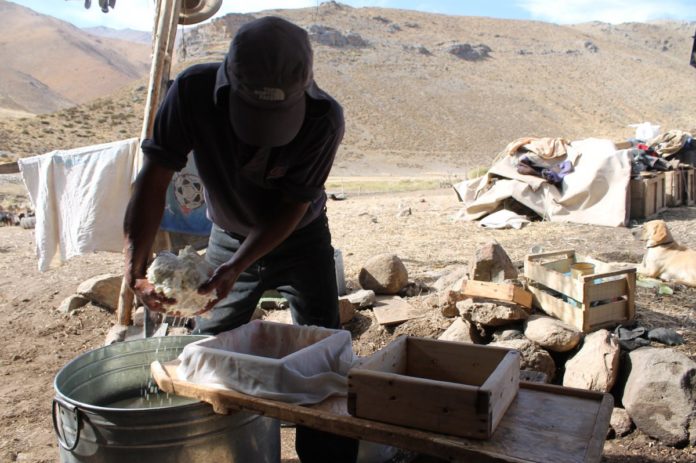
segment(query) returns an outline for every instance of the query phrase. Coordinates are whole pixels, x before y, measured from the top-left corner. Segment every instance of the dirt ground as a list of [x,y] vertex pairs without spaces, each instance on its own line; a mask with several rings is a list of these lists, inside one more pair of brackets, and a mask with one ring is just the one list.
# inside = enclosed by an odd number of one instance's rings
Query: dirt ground
[[[50,413],[54,376],[66,363],[79,354],[102,345],[106,333],[115,320],[113,314],[90,304],[67,316],[56,310],[63,299],[73,294],[79,283],[95,275],[121,271],[121,255],[104,253],[82,256],[42,274],[37,271],[32,230],[3,226],[0,230],[0,324],[3,328],[0,345],[0,462],[58,462],[57,442],[52,430]],[[399,255],[407,267],[410,281],[429,283],[455,266],[465,264],[477,246],[492,239],[499,241],[514,261],[520,263],[532,246],[541,246],[544,250],[571,249],[609,261],[639,261],[643,252],[641,244],[633,239],[629,229],[542,222],[535,222],[520,230],[484,230],[474,223],[458,222],[451,217],[461,208],[452,189],[441,189],[436,191],[350,196],[344,201],[330,201],[328,208],[335,247],[341,249],[349,288],[356,289],[358,270],[368,258],[378,253],[389,252]],[[676,349],[696,360],[696,290],[677,286],[673,296],[657,296],[654,290],[637,288],[637,318],[643,326],[675,328],[688,342]],[[394,329],[382,329],[367,310],[347,327],[353,332],[355,352],[366,355],[383,346],[396,336],[405,333],[422,336],[436,336],[450,324],[435,311],[427,318],[408,322]],[[696,448],[670,449],[637,431],[624,438],[607,441],[603,461],[617,463],[660,462],[696,462]],[[696,249],[696,207],[668,209],[663,215],[677,240]],[[284,430],[283,462],[296,461],[292,447],[292,430]],[[411,215],[397,218],[397,211],[411,207]],[[423,298],[412,297],[412,303],[418,307]]]

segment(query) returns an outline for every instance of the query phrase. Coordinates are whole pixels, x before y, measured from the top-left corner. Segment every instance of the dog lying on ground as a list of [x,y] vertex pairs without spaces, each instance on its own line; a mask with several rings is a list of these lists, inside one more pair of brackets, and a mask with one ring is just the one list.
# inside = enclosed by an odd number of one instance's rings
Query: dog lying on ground
[[674,240],[664,220],[652,220],[633,232],[634,237],[646,242],[646,251],[642,263],[637,270],[639,274],[696,287],[696,251],[679,244]]

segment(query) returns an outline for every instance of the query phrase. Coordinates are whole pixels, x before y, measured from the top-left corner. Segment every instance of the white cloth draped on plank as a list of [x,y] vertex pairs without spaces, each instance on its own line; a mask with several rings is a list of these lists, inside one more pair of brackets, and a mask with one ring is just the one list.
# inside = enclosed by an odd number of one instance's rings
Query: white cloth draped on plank
[[505,199],[512,198],[531,209],[546,220],[558,222],[570,222],[609,226],[625,226],[628,220],[627,195],[631,171],[631,159],[627,150],[617,151],[611,140],[597,139],[588,139],[573,142],[567,157],[574,165],[574,171],[564,177],[560,189],[542,178],[518,173],[516,168],[517,160],[514,156],[503,157],[496,162],[485,176],[457,184],[454,188],[465,206],[457,213],[457,218],[463,220],[477,220],[499,209]]
[[130,197],[130,188],[139,170],[139,143],[137,137],[126,140],[68,150],[57,150],[42,155],[20,159],[18,164],[36,214],[35,236],[39,271],[46,271],[56,256],[62,262],[75,256],[96,251],[122,252],[123,248],[123,221],[127,204]]

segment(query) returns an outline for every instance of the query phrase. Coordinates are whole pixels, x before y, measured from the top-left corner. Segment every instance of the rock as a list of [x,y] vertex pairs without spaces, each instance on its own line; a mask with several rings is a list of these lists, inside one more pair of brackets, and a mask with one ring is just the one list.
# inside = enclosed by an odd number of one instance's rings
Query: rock
[[528,370],[520,370],[520,381],[532,382],[541,383],[548,383],[548,376],[544,373],[536,371]]
[[123,325],[118,325],[118,324],[111,327],[107,333],[104,344],[104,346],[108,346],[115,343],[124,341],[128,332],[128,327]]
[[266,310],[283,310],[289,308],[289,302],[285,298],[279,297],[262,297],[259,301],[258,305],[261,309]]
[[456,306],[460,314],[466,319],[484,326],[504,326],[519,321],[527,319],[530,315],[522,308],[513,304],[509,304],[485,302],[475,302],[471,299],[467,299],[456,303]]
[[479,61],[488,58],[492,49],[486,45],[483,44],[473,45],[466,43],[461,44],[456,44],[448,48],[449,53],[459,58],[469,61]]
[[629,373],[622,400],[624,407],[639,430],[669,446],[680,446],[687,443],[696,444],[696,363],[683,354],[667,348],[642,347],[633,351],[628,355],[629,363]]
[[582,333],[572,326],[554,318],[546,316],[532,315],[525,321],[524,330],[524,336],[549,350],[556,352],[566,352],[576,347],[582,338]]
[[525,339],[525,335],[521,330],[517,329],[510,328],[501,329],[497,330],[493,333],[492,338],[494,342],[501,341],[511,340],[516,339]]
[[309,27],[309,33],[310,39],[315,41],[320,44],[338,48],[345,47],[354,47],[359,48],[369,46],[368,42],[359,35],[360,34],[350,32],[345,35],[333,28],[315,24]]
[[456,305],[461,300],[468,298],[457,291],[448,290],[436,294],[438,298],[438,306],[442,315],[447,318],[459,317],[460,313]]
[[290,310],[273,310],[275,311],[270,311],[265,314],[263,320],[281,323],[289,324],[293,324],[292,315]]
[[[135,326],[143,326],[144,322],[145,314],[145,309],[143,306],[139,306],[132,314],[132,324]],[[157,323],[158,314],[155,312],[149,312],[149,321],[152,325]]]
[[493,342],[488,345],[516,349],[521,353],[521,361],[520,370],[530,370],[540,372],[546,374],[549,381],[553,380],[555,373],[556,366],[554,361],[550,354],[533,342],[527,339],[512,340]]
[[62,313],[69,313],[89,303],[89,300],[79,295],[71,295],[62,301],[60,305],[57,310]]
[[362,289],[355,292],[346,296],[345,296],[355,307],[358,310],[366,309],[372,307],[375,303],[376,297],[374,291],[370,290],[366,290]]
[[435,290],[440,291],[452,288],[455,283],[463,278],[466,278],[468,274],[468,268],[463,265],[459,265],[452,268],[452,270],[447,272],[435,281],[432,286]]
[[476,329],[471,323],[459,317],[437,338],[440,340],[461,342],[470,343],[480,343],[480,338]]
[[190,335],[191,331],[190,329],[184,326],[180,326],[182,327],[171,327],[168,329],[167,336],[185,336]]
[[656,328],[651,330],[646,334],[649,340],[672,346],[684,344],[684,338],[675,331],[671,329],[665,328]]
[[598,48],[591,40],[587,40],[584,42],[584,46],[589,52],[594,53],[598,52]]
[[633,423],[626,410],[622,408],[614,407],[612,413],[610,420],[610,427],[616,437],[622,437],[630,433],[633,427]]
[[386,294],[390,295],[397,294],[408,282],[408,274],[406,269],[400,258],[393,254],[380,254],[369,259],[360,271],[359,276],[359,283],[363,289],[373,290],[377,294]]
[[355,316],[356,311],[354,306],[351,302],[347,297],[339,297],[338,301],[339,305],[339,316],[341,325],[345,324],[351,321]]
[[121,285],[123,279],[122,275],[112,274],[104,274],[92,278],[80,284],[77,289],[77,294],[89,300],[94,304],[113,311],[117,308]]
[[565,363],[565,373],[563,379],[563,386],[579,388],[601,392],[610,392],[617,379],[619,371],[620,347],[617,338],[607,330],[603,329],[586,335],[582,348],[570,359]]
[[471,279],[476,280],[502,283],[506,280],[515,280],[518,276],[517,270],[513,265],[509,257],[500,244],[494,241],[477,249],[469,265],[469,275]]

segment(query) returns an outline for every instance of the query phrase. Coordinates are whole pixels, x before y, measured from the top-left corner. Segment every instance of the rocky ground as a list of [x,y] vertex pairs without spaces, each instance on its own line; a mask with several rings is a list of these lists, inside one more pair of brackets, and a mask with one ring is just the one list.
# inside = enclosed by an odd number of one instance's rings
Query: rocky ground
[[[74,293],[80,283],[95,275],[120,272],[122,257],[115,254],[92,254],[73,259],[43,274],[37,272],[32,231],[16,227],[2,227],[0,231],[0,322],[8,334],[0,339],[0,417],[4,425],[0,435],[0,461],[49,462],[57,461],[56,439],[51,428],[50,406],[53,395],[52,382],[54,375],[70,360],[81,353],[100,346],[114,319],[113,313],[90,304],[70,314],[62,314],[56,310],[64,299]],[[428,283],[468,262],[480,245],[494,239],[502,245],[515,263],[519,264],[533,245],[548,250],[568,248],[605,260],[637,262],[643,251],[640,243],[634,240],[629,229],[596,227],[584,225],[535,222],[520,230],[484,230],[474,223],[455,222],[451,219],[460,207],[453,190],[441,190],[372,195],[350,195],[346,201],[331,201],[328,207],[334,243],[342,252],[349,290],[358,289],[358,271],[371,256],[385,252],[397,254],[405,264],[411,282]],[[673,295],[658,295],[654,289],[637,288],[637,321],[644,326],[673,328],[687,341],[674,349],[696,360],[696,290],[677,286]],[[426,309],[423,295],[408,298],[415,307],[428,311],[428,316],[390,328],[380,327],[370,310],[359,312],[355,320],[347,326],[353,333],[355,351],[361,355],[368,355],[402,334],[431,337],[438,337],[452,323],[436,309]],[[693,462],[696,458],[695,447],[671,448],[637,430],[627,436],[606,442],[603,461],[620,463],[659,462]],[[696,249],[696,207],[672,208],[663,214],[677,240]],[[283,462],[295,461],[291,430],[283,430]],[[396,217],[404,207],[411,207],[411,215]]]

